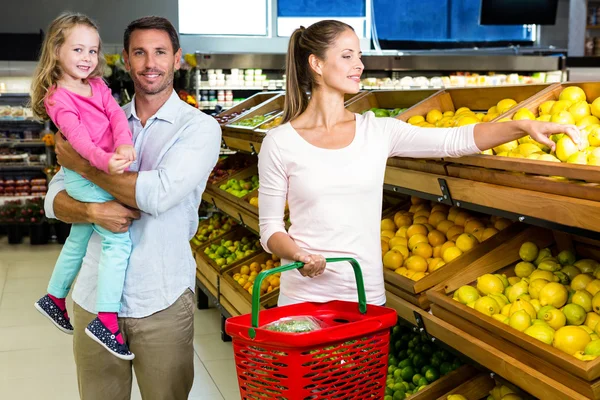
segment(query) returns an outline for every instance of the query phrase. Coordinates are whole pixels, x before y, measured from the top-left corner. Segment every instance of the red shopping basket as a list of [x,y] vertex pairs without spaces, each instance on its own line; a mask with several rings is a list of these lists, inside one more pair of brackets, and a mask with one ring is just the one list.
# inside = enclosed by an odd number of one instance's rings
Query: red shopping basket
[[390,329],[396,323],[397,315],[395,310],[380,306],[367,305],[362,274],[358,262],[351,258],[330,258],[327,262],[349,262],[354,269],[358,290],[358,303],[339,301],[324,303],[304,303],[269,309],[260,312],[261,323],[266,324],[288,317],[311,316],[323,323],[324,328],[306,333],[292,333],[276,332],[259,327],[259,300],[261,283],[270,274],[301,268],[305,264],[297,262],[259,273],[254,283],[251,314],[229,318],[226,322],[226,332],[232,337],[239,385],[242,399],[320,400],[331,399],[383,399],[386,382]]

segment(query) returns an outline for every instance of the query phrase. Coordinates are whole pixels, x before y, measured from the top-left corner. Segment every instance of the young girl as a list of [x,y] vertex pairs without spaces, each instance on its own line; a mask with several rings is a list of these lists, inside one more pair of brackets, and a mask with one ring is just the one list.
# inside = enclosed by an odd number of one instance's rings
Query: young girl
[[[358,92],[363,68],[359,39],[351,27],[339,21],[327,20],[295,31],[290,38],[286,66],[287,85],[282,125],[269,132],[263,141],[259,156],[259,216],[261,239],[264,248],[282,258],[282,265],[291,261],[302,261],[306,265],[300,270],[282,273],[279,306],[306,301],[325,302],[332,300],[357,301],[356,285],[351,266],[340,263],[326,265],[325,257],[354,257],[362,267],[368,303],[380,305],[386,302],[380,243],[380,222],[384,176],[387,157],[454,157],[478,152],[529,134],[537,141],[550,147],[556,146],[548,137],[555,133],[565,132],[577,142],[578,132],[576,127],[536,121],[517,121],[498,124],[480,124],[448,129],[428,129],[411,126],[394,118],[376,118],[371,111],[363,115],[353,113],[344,108],[344,94]],[[286,231],[283,217],[287,197],[292,226]]]
[[[63,14],[52,22],[43,43],[42,52],[32,84],[31,102],[34,114],[41,119],[51,119],[76,151],[93,166],[107,173],[122,174],[136,157],[127,120],[102,78],[104,63],[97,26],[86,16],[79,14]],[[89,224],[74,224],[58,259],[48,287],[48,293],[34,304],[38,311],[51,320],[57,328],[66,333],[74,334],[66,308],[65,299],[80,268],[92,233],[96,232],[102,237],[102,251],[98,268],[97,307],[98,316],[85,329],[86,334],[117,357],[126,360],[131,360],[135,357],[129,350],[120,333],[117,320],[128,261],[131,251],[131,241],[128,233],[113,233],[97,225]],[[65,181],[67,193],[76,200],[83,202],[104,202],[115,200],[111,195],[75,172],[65,169]]]

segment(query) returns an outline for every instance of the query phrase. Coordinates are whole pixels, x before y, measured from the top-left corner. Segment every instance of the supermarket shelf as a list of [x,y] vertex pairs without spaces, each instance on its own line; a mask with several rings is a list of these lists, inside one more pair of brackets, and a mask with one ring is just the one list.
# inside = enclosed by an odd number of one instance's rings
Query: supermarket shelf
[[211,188],[209,186],[204,192],[202,198],[205,201],[212,204],[217,208],[235,219],[244,227],[258,234],[259,230],[258,219],[258,215],[243,208],[239,205],[222,196]]
[[0,140],[0,147],[21,148],[41,147],[45,147],[46,145],[44,142],[40,141],[30,141],[16,140],[12,140],[8,139],[10,140]]
[[416,326],[421,327],[430,335],[439,340],[468,357],[477,363],[487,368],[535,396],[542,399],[574,399],[581,400],[589,398],[577,392],[564,384],[564,380],[553,379],[547,376],[541,360],[539,365],[529,365],[496,347],[482,341],[475,337],[468,334],[463,331],[426,311],[420,309],[406,301],[388,292],[386,305],[396,310],[399,316]]
[[32,171],[40,171],[42,170],[47,166],[42,164],[32,165],[1,165],[0,163],[0,172],[11,172]]
[[202,90],[235,90],[264,91],[272,91],[283,90],[280,88],[271,88],[273,89],[266,88],[262,86],[252,86],[254,87],[248,86],[201,86],[197,89]]

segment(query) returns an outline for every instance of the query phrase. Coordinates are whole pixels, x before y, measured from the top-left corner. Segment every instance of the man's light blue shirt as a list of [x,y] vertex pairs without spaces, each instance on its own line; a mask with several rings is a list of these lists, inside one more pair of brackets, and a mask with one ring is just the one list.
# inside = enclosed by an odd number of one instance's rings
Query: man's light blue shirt
[[[133,247],[127,271],[119,316],[138,318],[146,317],[169,307],[189,288],[194,291],[196,266],[188,243],[196,231],[198,223],[198,207],[210,173],[217,161],[221,142],[221,130],[216,120],[183,102],[174,91],[166,103],[142,126],[135,110],[135,95],[132,102],[123,107],[129,122],[138,159],[129,169],[138,172],[136,187],[136,201],[141,212],[141,220],[134,221],[130,228]],[[95,313],[97,278],[97,271],[101,249],[101,239],[95,232],[91,238],[73,293],[73,300],[85,310]],[[65,188],[62,170],[51,181],[45,202],[45,212],[49,218],[55,218],[53,205],[56,195]]]

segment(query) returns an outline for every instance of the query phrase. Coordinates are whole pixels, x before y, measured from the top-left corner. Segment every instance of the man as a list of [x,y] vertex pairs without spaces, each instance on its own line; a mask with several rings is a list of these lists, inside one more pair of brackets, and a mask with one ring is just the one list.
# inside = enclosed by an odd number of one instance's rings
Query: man
[[81,399],[130,399],[133,365],[143,399],[186,400],[193,383],[193,332],[195,265],[188,242],[197,229],[197,209],[210,172],[217,161],[221,137],[220,127],[215,120],[181,101],[173,89],[174,71],[180,67],[181,52],[177,32],[168,20],[158,17],[144,17],[131,23],[125,31],[123,57],[135,87],[135,97],[124,109],[131,129],[138,158],[130,167],[130,172],[115,176],[108,175],[92,167],[73,150],[69,144],[57,135],[56,150],[60,164],[81,174],[113,195],[117,201],[100,204],[82,204],[68,196],[64,189],[63,174],[59,173],[51,182],[45,205],[47,215],[71,223],[94,223],[115,232],[124,232],[129,228],[133,247],[126,276],[119,322],[120,329],[131,350],[136,356],[133,361],[124,361],[115,357],[85,335],[84,329],[94,317],[100,240],[97,235],[92,236],[73,294],[74,303],[74,350]]

